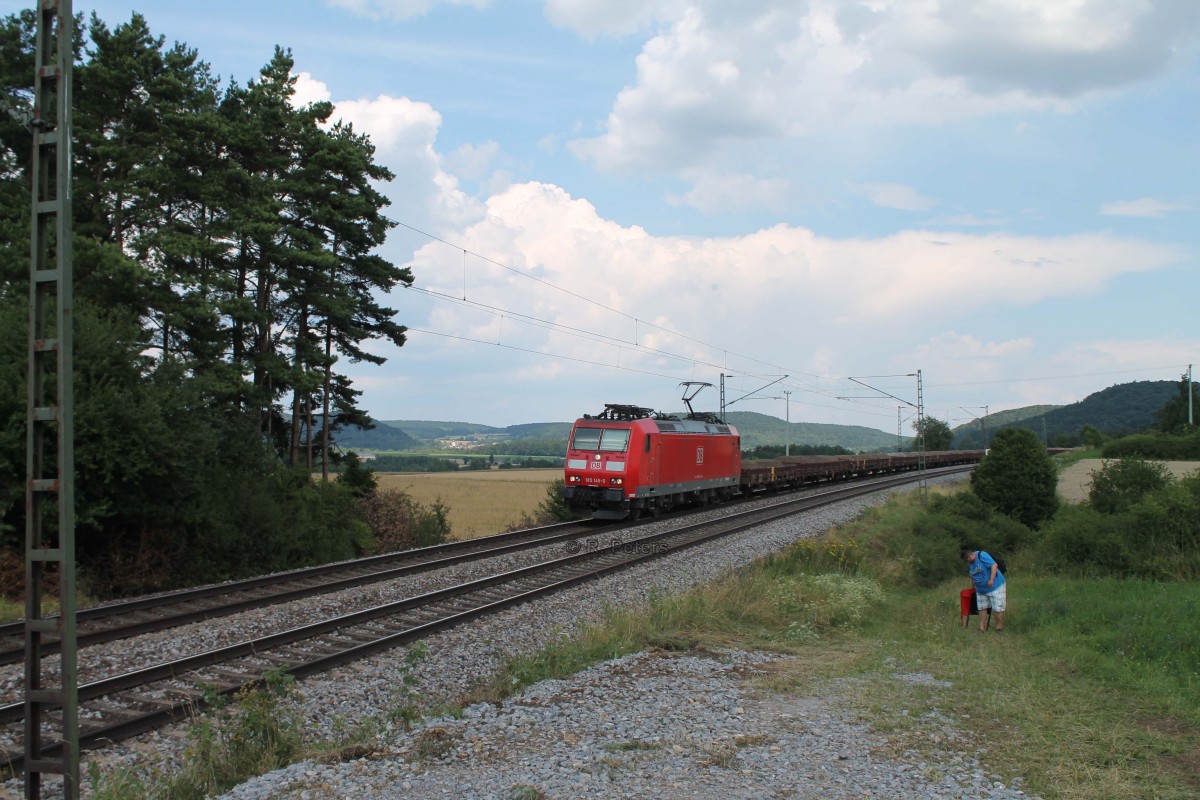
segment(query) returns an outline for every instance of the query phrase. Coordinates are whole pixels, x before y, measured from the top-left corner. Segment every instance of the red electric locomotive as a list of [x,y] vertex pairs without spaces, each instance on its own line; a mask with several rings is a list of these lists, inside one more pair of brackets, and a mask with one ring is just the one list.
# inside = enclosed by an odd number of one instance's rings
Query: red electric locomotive
[[684,419],[631,405],[606,404],[604,413],[585,416],[574,423],[568,448],[563,496],[573,512],[579,516],[606,519],[638,518],[644,513],[654,515],[678,505],[697,503],[705,504],[738,494],[741,477],[740,439],[737,430],[712,414],[690,412]]

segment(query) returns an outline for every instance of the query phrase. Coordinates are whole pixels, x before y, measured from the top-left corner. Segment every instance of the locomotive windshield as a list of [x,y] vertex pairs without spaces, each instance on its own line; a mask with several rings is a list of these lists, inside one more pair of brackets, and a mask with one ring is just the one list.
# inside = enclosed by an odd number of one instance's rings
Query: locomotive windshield
[[578,450],[617,452],[622,452],[626,450],[630,436],[630,429],[608,429],[579,427],[575,431],[572,443],[572,448]]

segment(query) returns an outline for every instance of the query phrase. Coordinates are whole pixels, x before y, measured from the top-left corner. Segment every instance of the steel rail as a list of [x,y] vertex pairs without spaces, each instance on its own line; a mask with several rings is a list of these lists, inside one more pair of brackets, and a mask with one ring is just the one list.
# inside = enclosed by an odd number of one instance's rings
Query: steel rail
[[[559,558],[315,623],[80,686],[80,703],[166,680],[180,680],[196,670],[249,657],[270,660],[270,651],[337,631],[356,642],[299,661],[294,654],[274,659],[287,664],[285,671],[297,677],[316,674],[470,620],[654,558],[815,508],[914,482],[912,474],[865,483],[857,483],[826,492],[734,514]],[[80,745],[90,749],[151,730],[183,718],[207,705],[203,693],[185,689],[172,690],[182,700],[152,700],[159,706],[150,712],[115,710],[118,721],[80,731]],[[370,630],[374,638],[357,640],[351,629],[411,611],[451,602],[450,610],[380,635],[377,627]],[[240,665],[241,673],[222,672],[217,680],[192,680],[218,687],[213,694],[226,695],[259,682],[270,668],[260,665]],[[11,722],[22,717],[21,703],[0,707],[0,721]],[[489,589],[510,584],[517,590],[500,597],[488,594]],[[5,754],[13,775],[21,769],[20,756]],[[460,608],[453,603],[482,593],[482,600]],[[529,579],[548,573],[552,579],[528,586]],[[935,472],[939,475],[967,471],[974,467],[959,467]],[[227,681],[231,674],[241,674],[244,680]],[[331,646],[317,643],[313,649],[327,649]]]
[[[480,560],[584,536],[600,535],[625,525],[590,526],[576,521],[543,527],[386,554],[159,595],[79,610],[77,617],[80,625],[76,640],[80,646],[112,641],[261,607],[447,567],[467,561]],[[0,639],[9,638],[8,646],[0,648],[0,665],[21,662],[23,653],[23,621],[0,625]],[[47,641],[43,647],[46,653],[57,652],[58,641]],[[340,573],[349,573],[349,577],[325,579]],[[385,567],[399,562],[403,566]],[[156,615],[146,619],[145,613]]]

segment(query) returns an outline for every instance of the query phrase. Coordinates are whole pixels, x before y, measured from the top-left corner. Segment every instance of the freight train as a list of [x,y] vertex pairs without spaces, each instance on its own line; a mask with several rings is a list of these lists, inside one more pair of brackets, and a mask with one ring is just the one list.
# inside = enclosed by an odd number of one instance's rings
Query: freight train
[[[574,423],[568,447],[562,496],[576,516],[604,519],[637,519],[644,514],[654,516],[682,505],[704,505],[761,492],[797,488],[803,485],[920,469],[920,453],[884,453],[835,456],[786,456],[776,459],[742,460],[738,430],[710,413],[694,413],[682,417],[632,405],[608,404],[600,415],[585,415]],[[927,451],[923,458],[927,468],[978,463],[985,451]]]

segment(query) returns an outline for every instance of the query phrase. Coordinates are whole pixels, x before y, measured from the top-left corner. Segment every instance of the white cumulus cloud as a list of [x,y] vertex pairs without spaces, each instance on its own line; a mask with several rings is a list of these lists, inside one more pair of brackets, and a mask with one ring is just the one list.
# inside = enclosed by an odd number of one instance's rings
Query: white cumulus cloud
[[711,0],[615,5],[561,0],[547,5],[552,19],[587,36],[600,30],[632,31],[656,19],[660,26],[638,55],[636,82],[620,91],[599,134],[570,142],[572,152],[606,170],[623,171],[652,168],[668,171],[701,162],[712,153],[735,142],[751,147],[757,139],[795,137],[809,130],[923,124],[1024,110],[1070,109],[1098,94],[1118,90],[1167,71],[1200,35],[1200,5],[1192,0],[1162,0],[1154,3],[1111,0],[1017,0],[858,2],[807,0],[792,4],[754,2],[733,4]]

